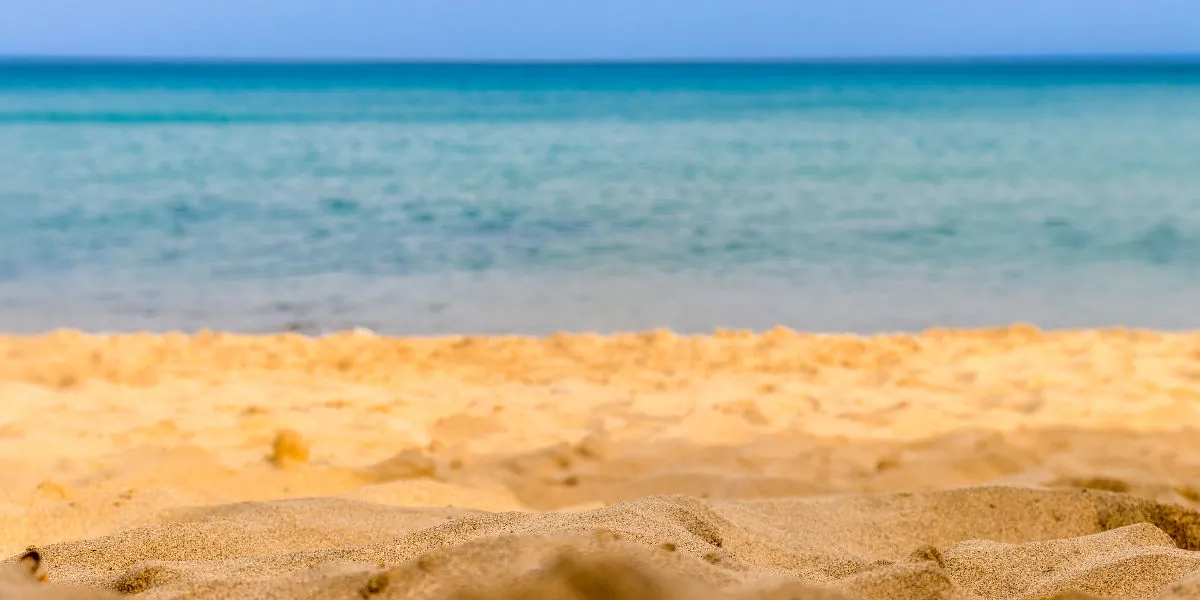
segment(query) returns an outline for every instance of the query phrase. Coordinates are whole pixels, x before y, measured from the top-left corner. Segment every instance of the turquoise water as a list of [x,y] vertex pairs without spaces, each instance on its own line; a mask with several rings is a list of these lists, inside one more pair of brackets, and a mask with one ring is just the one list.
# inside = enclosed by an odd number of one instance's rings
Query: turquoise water
[[394,333],[601,331],[667,326],[687,331],[786,324],[801,329],[863,332],[1030,321],[1049,327],[1124,325],[1170,328],[1200,328],[1200,62],[1138,63],[1029,62],[916,64],[432,65],[212,65],[105,63],[0,63],[0,330],[26,332],[69,326],[98,330],[227,328],[316,332],[358,326]]

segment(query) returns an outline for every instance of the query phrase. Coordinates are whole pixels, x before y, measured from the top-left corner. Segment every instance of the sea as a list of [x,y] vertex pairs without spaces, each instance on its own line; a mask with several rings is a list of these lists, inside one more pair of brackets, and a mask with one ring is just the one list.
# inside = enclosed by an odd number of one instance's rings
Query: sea
[[977,60],[918,62],[342,64],[0,60],[0,332],[221,330],[323,334],[357,327],[394,335],[511,334],[668,328],[684,333],[783,326],[804,331],[874,333],[1029,322],[1048,329],[1090,327],[1200,328],[1200,58]]

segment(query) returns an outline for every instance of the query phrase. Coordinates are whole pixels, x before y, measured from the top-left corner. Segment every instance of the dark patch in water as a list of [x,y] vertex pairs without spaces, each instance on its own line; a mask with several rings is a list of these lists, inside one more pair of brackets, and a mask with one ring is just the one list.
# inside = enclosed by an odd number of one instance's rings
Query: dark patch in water
[[306,237],[309,242],[318,242],[323,241],[332,237],[333,233],[329,228],[323,227],[317,227],[308,231]]
[[326,214],[342,216],[355,214],[360,208],[360,203],[352,199],[340,198],[323,198],[320,202],[321,209]]
[[926,244],[937,243],[942,240],[957,237],[960,231],[955,223],[944,222],[932,225],[885,229],[866,233],[866,238],[881,242],[907,244],[911,243]]
[[[1173,225],[1166,223],[1161,223],[1134,239],[1131,245],[1133,252],[1140,258],[1156,265],[1165,265],[1173,263],[1184,255],[1184,250],[1188,242]],[[1192,260],[1200,260],[1200,256],[1195,256]]]
[[1076,227],[1068,220],[1064,218],[1052,217],[1044,220],[1043,225],[1050,239],[1051,244],[1056,247],[1073,250],[1079,250],[1088,247],[1091,242],[1091,236],[1086,232]]

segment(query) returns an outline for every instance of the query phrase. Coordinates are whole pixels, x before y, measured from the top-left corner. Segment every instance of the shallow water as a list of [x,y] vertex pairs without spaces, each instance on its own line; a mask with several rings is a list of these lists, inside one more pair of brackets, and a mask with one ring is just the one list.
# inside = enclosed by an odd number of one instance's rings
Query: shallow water
[[1200,326],[1200,63],[1055,63],[888,65],[236,65],[13,63],[0,68],[0,330],[25,332],[68,326],[97,330],[222,328],[255,331],[295,329],[312,333],[360,325],[391,333],[602,331],[664,326],[690,331],[783,324],[805,329],[862,332],[1031,321],[1049,328],[1119,324],[1165,328]]

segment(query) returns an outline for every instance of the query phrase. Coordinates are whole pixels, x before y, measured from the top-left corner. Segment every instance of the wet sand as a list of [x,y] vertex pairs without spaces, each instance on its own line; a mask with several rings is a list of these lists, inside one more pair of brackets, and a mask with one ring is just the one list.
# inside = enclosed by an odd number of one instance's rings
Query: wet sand
[[784,330],[683,337],[664,331],[607,336],[558,334],[543,338],[384,338],[360,331],[325,337],[196,334],[96,336],[72,332],[0,339],[0,555],[14,557],[30,545],[38,546],[50,584],[39,584],[12,560],[0,567],[0,598],[101,598],[136,593],[138,598],[872,598],[1196,598],[1200,589],[1200,335],[1121,330],[1052,332],[1018,327],[869,337],[807,335]]

